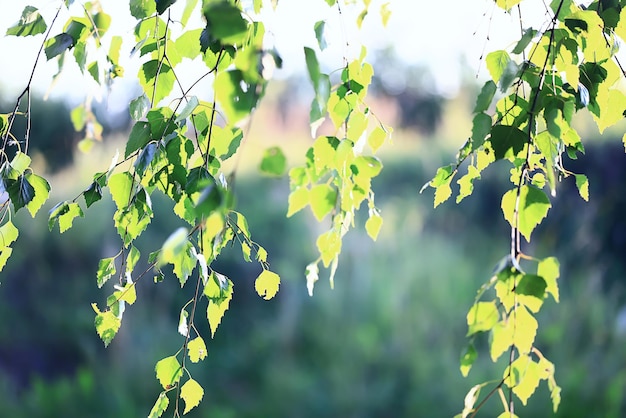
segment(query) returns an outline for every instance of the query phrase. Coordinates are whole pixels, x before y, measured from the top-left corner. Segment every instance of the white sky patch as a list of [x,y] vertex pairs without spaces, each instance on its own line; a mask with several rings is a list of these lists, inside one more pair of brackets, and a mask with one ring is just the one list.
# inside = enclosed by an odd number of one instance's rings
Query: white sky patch
[[[342,67],[344,58],[353,59],[359,55],[361,42],[368,47],[368,52],[393,46],[401,60],[409,64],[424,64],[433,72],[436,90],[446,94],[454,94],[459,88],[463,71],[479,72],[480,56],[493,50],[510,47],[519,34],[519,21],[516,11],[509,15],[495,8],[493,0],[450,0],[443,2],[420,0],[390,0],[391,17],[387,28],[382,27],[379,10],[384,0],[373,0],[361,31],[357,30],[354,22],[361,9],[360,5],[344,6],[340,15],[337,7],[329,8],[324,0],[280,0],[276,12],[267,7],[262,12],[269,44],[276,47],[283,59],[284,69],[275,73],[278,78],[305,71],[303,46],[317,47],[313,26],[319,20],[326,20],[328,48],[320,54],[323,70],[330,72]],[[4,61],[0,87],[5,96],[18,94],[25,87],[44,35],[31,37],[0,36],[0,54],[11,58]],[[115,83],[108,102],[128,102],[126,95],[140,91],[131,92],[141,60],[136,56],[129,58],[130,50],[134,44],[133,30],[135,22],[128,12],[128,2],[104,2],[104,8],[114,19],[105,39],[105,49],[112,34],[122,34],[125,38],[122,54],[125,77]],[[63,97],[77,103],[85,93],[98,87],[89,75],[82,76],[75,63],[67,62],[66,68],[50,97]],[[46,92],[57,69],[56,58],[47,63],[44,55],[40,60],[35,76],[34,88],[40,92]],[[5,2],[0,18],[0,35],[19,20],[24,2]],[[49,25],[60,1],[34,0],[30,4],[39,9]],[[198,65],[183,62],[177,69],[182,78],[189,80],[202,72]],[[59,33],[68,17],[67,11],[62,11],[51,35]],[[173,16],[180,16],[185,2],[180,0],[172,8]],[[75,14],[81,14],[80,5],[77,1],[70,11]],[[189,26],[202,27],[201,19],[191,20]],[[542,3],[534,1],[526,3],[544,8]],[[543,20],[534,19],[533,25],[538,28]],[[544,20],[543,11],[539,9],[539,18]]]

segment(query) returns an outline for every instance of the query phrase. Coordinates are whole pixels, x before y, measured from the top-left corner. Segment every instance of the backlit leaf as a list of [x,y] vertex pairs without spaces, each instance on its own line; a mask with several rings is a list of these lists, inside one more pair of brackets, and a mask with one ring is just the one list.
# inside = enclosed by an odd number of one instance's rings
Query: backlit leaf
[[211,337],[213,338],[218,327],[223,317],[224,313],[228,310],[230,302],[232,298],[232,286],[229,288],[231,289],[227,294],[226,298],[218,302],[210,299],[208,304],[207,311],[207,317],[211,331]]
[[71,228],[73,224],[74,219],[77,217],[84,217],[83,212],[78,203],[69,203],[65,212],[58,217],[59,227],[60,232],[62,233]]
[[315,33],[318,44],[320,50],[324,50],[327,46],[326,40],[324,34],[325,25],[325,21],[319,21],[315,23],[314,28]]
[[255,281],[255,289],[258,295],[262,297],[266,300],[272,299],[277,293],[279,289],[280,281],[280,277],[275,273],[268,270],[263,270],[260,274]]
[[464,352],[462,353],[460,361],[460,370],[463,377],[467,377],[468,374],[477,357],[477,352],[473,344],[469,343]]
[[377,213],[372,213],[366,222],[365,227],[367,233],[372,240],[376,241],[377,238],[383,223],[383,218]]
[[10,220],[0,227],[0,247],[7,247],[17,240],[19,233],[18,229],[14,225]]
[[483,86],[479,95],[478,95],[474,109],[474,113],[479,113],[487,111],[494,97],[497,90],[497,87],[493,80],[488,80]]
[[131,15],[137,19],[143,19],[148,17],[152,15],[156,12],[156,2],[153,0],[130,0],[129,4]]
[[234,45],[244,42],[248,31],[248,24],[241,14],[241,10],[235,5],[225,1],[214,1],[206,3],[203,9],[203,13],[210,25],[211,35],[225,44]]
[[474,304],[470,309],[467,315],[467,322],[469,329],[467,335],[469,336],[478,332],[487,331],[493,328],[499,319],[499,314],[495,302],[486,302],[482,301]]
[[107,280],[113,276],[116,272],[115,257],[111,257],[109,258],[104,258],[99,261],[98,267],[96,275],[98,288],[101,288]]
[[169,405],[169,399],[167,396],[166,392],[161,392],[149,414],[148,418],[157,418],[161,417],[166,410]]
[[579,191],[580,196],[586,201],[589,201],[589,182],[587,176],[586,176],[582,174],[577,174],[575,175],[576,185]]
[[133,186],[133,179],[130,173],[126,172],[121,172],[110,176],[108,183],[111,195],[119,211],[123,211],[129,204],[131,200],[131,193]]
[[560,274],[559,269],[560,268],[558,260],[554,257],[550,257],[540,261],[538,265],[537,271],[537,275],[541,276],[546,283],[546,293],[551,294],[557,303],[559,301],[559,290],[557,280]]
[[314,215],[318,221],[321,221],[326,215],[330,213],[335,206],[337,197],[337,193],[334,188],[327,184],[321,184],[313,187],[310,191],[309,198],[310,196],[310,205]]
[[521,2],[521,0],[496,0],[496,4],[501,8],[507,11]]
[[511,314],[510,320],[514,322],[514,344],[518,349],[520,353],[528,353],[530,352],[535,339],[538,327],[537,321],[528,311],[523,305],[518,305]]
[[92,306],[96,314],[95,323],[96,330],[98,334],[102,340],[105,346],[108,346],[118,331],[121,325],[121,320],[110,310],[103,312],[100,311],[95,303],[93,303]]
[[288,206],[287,217],[290,217],[308,205],[310,201],[309,190],[305,187],[299,187],[290,193],[288,200]]
[[494,51],[488,54],[486,58],[486,64],[492,78],[495,83],[498,83],[501,77],[504,73],[511,60],[510,56],[506,51],[502,50],[497,50],[499,51]]
[[496,125],[491,128],[490,142],[495,154],[495,159],[500,159],[514,157],[523,150],[528,138],[527,134],[514,126],[500,125]]
[[[533,230],[547,215],[548,211],[551,206],[549,199],[543,191],[533,186],[523,185],[520,191],[519,208],[519,221],[518,225],[520,233],[529,241]],[[517,194],[517,189],[511,189],[503,196],[501,207],[505,218],[514,228],[515,224],[515,205]]]
[[69,210],[69,202],[60,202],[52,208],[49,212],[49,218],[48,222],[49,230],[51,231],[59,217],[64,214]]
[[199,405],[204,393],[203,389],[195,380],[190,378],[181,388],[180,397],[185,401],[185,407],[183,413],[184,415],[194,408]]
[[204,359],[207,355],[207,349],[204,340],[199,336],[189,341],[187,348],[188,348],[188,355],[190,359],[194,364]]
[[48,198],[50,189],[50,185],[48,183],[44,178],[31,173],[25,175],[26,181],[33,187],[34,191],[34,195],[32,199],[25,205],[33,218]]
[[182,367],[175,356],[169,356],[158,361],[155,367],[156,376],[160,383],[164,389],[168,389],[172,386],[179,381],[183,373]]
[[490,342],[490,353],[491,357],[494,362],[513,345],[514,327],[510,318],[506,320],[500,321],[491,329]]
[[544,279],[537,275],[528,274],[524,274],[515,289],[515,293],[519,295],[526,295],[535,297],[542,300],[544,297],[546,287],[546,283]]
[[47,28],[45,21],[39,13],[37,8],[31,6],[27,6],[23,9],[21,17],[17,24],[8,28],[6,32],[7,36],[11,35],[18,36],[29,36],[44,33]]
[[16,212],[23,207],[32,201],[35,195],[35,190],[28,180],[26,176],[21,175],[15,180],[5,180],[5,184],[7,185],[6,189]]

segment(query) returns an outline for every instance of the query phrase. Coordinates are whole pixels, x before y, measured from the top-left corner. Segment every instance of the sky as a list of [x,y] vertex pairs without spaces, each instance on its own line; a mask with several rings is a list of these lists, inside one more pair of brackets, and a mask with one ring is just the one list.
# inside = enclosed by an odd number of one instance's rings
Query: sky
[[[369,52],[391,46],[397,51],[399,57],[408,64],[426,65],[433,73],[437,90],[445,94],[454,94],[460,85],[462,71],[480,72],[482,52],[508,47],[519,32],[519,23],[516,16],[511,16],[495,9],[493,0],[450,0],[443,2],[420,0],[372,0],[369,13],[361,30],[357,30],[353,22],[361,6],[344,7],[340,16],[336,8],[329,8],[324,0],[279,0],[277,9],[264,8],[262,15],[266,22],[267,42],[276,46],[284,61],[284,69],[275,74],[279,79],[305,70],[303,46],[317,46],[312,26],[316,21],[326,20],[328,48],[320,54],[322,65],[330,69],[341,67],[343,54],[353,58],[359,54],[361,42],[367,46]],[[5,95],[18,94],[25,87],[38,49],[43,39],[43,35],[25,38],[0,36],[0,55],[17,58],[6,61],[0,79],[0,88]],[[134,42],[132,35],[134,19],[128,15],[128,1],[103,2],[105,11],[113,16],[113,23],[109,33],[121,33],[127,36],[122,55],[126,57],[126,79],[116,83],[110,94],[123,96],[131,86],[140,63],[137,56],[130,60],[129,52]],[[76,101],[86,90],[94,87],[88,76],[83,77],[73,62],[60,78],[51,95]],[[53,75],[58,71],[56,61],[46,62],[44,56],[36,69],[34,88],[43,93],[48,89]],[[25,3],[3,1],[3,11],[0,15],[0,34],[17,22]],[[61,0],[32,0],[29,4],[38,8],[49,24]],[[382,26],[378,13],[381,3],[390,1],[391,17],[386,28]],[[70,14],[63,12],[52,33],[59,33]],[[173,16],[180,16],[185,1],[179,0],[172,8]],[[194,66],[184,63],[182,71],[189,71],[189,76],[193,78]],[[69,13],[80,14],[80,4],[77,0]],[[190,24],[202,25],[200,19]],[[534,0],[528,0],[532,3],[541,3]]]

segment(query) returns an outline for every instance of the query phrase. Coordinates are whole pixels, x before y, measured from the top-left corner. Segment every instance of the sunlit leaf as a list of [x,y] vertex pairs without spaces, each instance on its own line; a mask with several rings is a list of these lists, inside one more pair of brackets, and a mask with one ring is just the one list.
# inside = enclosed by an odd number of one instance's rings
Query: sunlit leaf
[[204,341],[201,336],[197,336],[197,337],[189,341],[187,348],[188,348],[188,355],[190,359],[194,364],[204,359],[207,355],[207,349]]
[[518,226],[521,234],[529,241],[533,230],[546,216],[551,205],[549,200],[545,193],[533,186],[525,185],[520,188],[518,209],[519,211],[519,220],[516,224],[515,213],[515,208],[517,196],[517,189],[510,190],[503,196],[501,206],[505,219],[510,223],[512,227]]
[[153,0],[130,0],[129,3],[131,15],[137,19],[143,19],[148,17],[152,15],[156,12],[156,2]]
[[49,197],[50,186],[44,178],[28,172],[25,176],[26,181],[33,187],[34,193],[33,198],[25,205],[33,218]]
[[62,233],[71,228],[76,217],[84,217],[83,212],[78,203],[73,202],[68,204],[65,212],[58,216],[59,229],[61,233]]
[[559,270],[560,268],[558,260],[554,257],[550,257],[540,261],[538,265],[537,271],[537,275],[542,277],[546,283],[546,293],[551,294],[557,303],[559,301],[559,290],[557,280],[560,274]]
[[240,8],[230,2],[222,1],[213,1],[211,2],[205,2],[203,9],[203,14],[209,23],[210,27],[211,35],[217,39],[223,44],[236,45],[244,41],[248,30],[248,22],[242,17]]
[[280,281],[280,277],[275,273],[268,270],[263,270],[255,280],[255,289],[258,295],[262,297],[266,300],[272,299],[277,293],[279,289]]
[[181,388],[180,397],[185,401],[185,407],[183,413],[184,415],[194,408],[199,405],[204,393],[203,389],[195,380],[190,378]]
[[469,336],[482,331],[487,331],[493,328],[499,319],[499,314],[495,302],[485,302],[481,301],[474,304],[470,309],[467,315],[467,322],[469,329],[467,335]]
[[156,376],[160,383],[164,389],[168,389],[172,386],[179,381],[183,373],[182,367],[175,356],[169,356],[158,361],[155,367]]
[[494,362],[513,345],[514,330],[514,326],[510,317],[505,320],[496,323],[491,330],[490,341],[490,353],[491,357]]
[[125,156],[126,158],[134,152],[143,148],[151,140],[151,136],[150,123],[143,121],[138,121],[133,127],[130,132],[128,142],[126,143]]
[[29,182],[27,177],[21,174],[16,180],[5,180],[6,188],[14,208],[16,212],[23,207],[30,203],[35,198],[35,189]]
[[227,294],[226,298],[218,302],[210,299],[207,309],[207,317],[211,331],[211,337],[213,338],[217,329],[220,324],[223,317],[224,313],[228,310],[230,302],[232,298],[232,287],[231,285],[230,290]]
[[121,325],[121,320],[110,310],[103,312],[100,311],[95,303],[93,303],[92,307],[96,314],[95,323],[96,330],[98,334],[102,340],[105,346],[108,346],[118,331]]
[[18,36],[29,36],[44,33],[47,28],[45,21],[39,13],[37,8],[31,6],[27,6],[23,9],[21,17],[17,24],[8,28],[6,32],[7,36],[11,35]]
[[326,215],[330,213],[335,206],[337,197],[337,193],[334,188],[327,184],[321,184],[313,187],[310,191],[309,195],[311,208],[317,220],[321,221]]
[[383,223],[383,219],[378,213],[373,212],[370,216],[366,222],[365,227],[367,233],[372,240],[376,241],[377,238]]
[[115,257],[111,257],[109,258],[104,258],[99,261],[98,267],[96,275],[98,288],[101,288],[107,280],[113,276],[116,272]]
[[514,337],[514,343],[520,353],[529,353],[534,342],[538,327],[537,321],[528,311],[523,305],[518,305],[513,312],[510,320],[514,321],[514,326],[515,330]]
[[523,150],[524,146],[528,140],[528,136],[522,131],[520,129],[513,126],[501,125],[496,125],[491,128],[490,142],[495,154],[495,159],[500,159],[514,157]]
[[158,418],[162,416],[162,415],[167,409],[169,405],[169,399],[167,396],[166,392],[161,392],[149,414],[148,418]]
[[288,200],[288,206],[287,217],[290,217],[308,205],[310,201],[309,190],[305,187],[299,187],[290,193]]
[[473,344],[469,343],[461,356],[460,363],[460,368],[461,374],[466,378],[468,374],[477,357],[477,352]]

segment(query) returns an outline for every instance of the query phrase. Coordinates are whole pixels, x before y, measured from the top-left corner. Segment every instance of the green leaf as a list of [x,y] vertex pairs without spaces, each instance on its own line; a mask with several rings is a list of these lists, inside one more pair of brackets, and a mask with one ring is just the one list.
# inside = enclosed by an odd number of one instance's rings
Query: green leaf
[[260,169],[262,173],[274,176],[280,176],[284,175],[286,171],[287,161],[285,156],[280,147],[275,146],[269,148],[264,151],[261,163],[260,164]]
[[83,212],[78,203],[73,202],[67,205],[67,209],[62,215],[58,216],[59,228],[60,232],[62,233],[71,228],[73,224],[74,219],[77,217],[84,217]]
[[365,225],[366,232],[373,241],[376,241],[381,228],[383,223],[383,219],[377,212],[372,212]]
[[500,125],[496,125],[491,128],[490,141],[495,154],[495,159],[513,158],[524,149],[524,145],[528,142],[528,135],[515,126]]
[[523,405],[526,405],[529,398],[534,393],[540,382],[542,371],[538,364],[531,359],[529,355],[522,355],[516,359],[505,372],[505,383],[512,388],[513,393],[519,398]]
[[111,278],[116,272],[115,261],[116,257],[111,257],[109,258],[104,258],[99,261],[97,273],[96,275],[97,279],[97,284],[98,288],[102,288],[102,287],[110,277]]
[[576,185],[579,191],[580,196],[586,201],[589,201],[589,182],[587,176],[586,176],[582,174],[577,174],[575,175]]
[[194,204],[196,216],[199,218],[207,218],[222,205],[224,198],[220,188],[217,184],[214,178],[210,175],[208,184],[205,185],[197,199],[195,199]]
[[255,281],[255,289],[258,295],[262,297],[266,300],[272,299],[277,293],[279,289],[280,281],[280,277],[275,273],[268,270],[263,270],[260,274]]
[[526,295],[533,296],[539,299],[543,299],[545,294],[546,287],[547,285],[545,280],[541,277],[537,275],[529,274],[524,274],[515,289],[515,293],[522,295]]
[[112,313],[111,309],[104,312],[100,311],[95,303],[92,303],[92,307],[96,314],[96,317],[94,323],[98,334],[106,347],[108,346],[118,331],[121,325],[121,320]]
[[133,185],[133,179],[130,173],[126,172],[121,172],[111,176],[108,182],[109,187],[112,198],[116,204],[118,210],[122,211],[127,208],[127,207],[131,201]]
[[[543,191],[533,186],[523,185],[520,190],[519,211],[519,218],[518,227],[521,234],[530,242],[531,233],[535,228],[547,215],[548,211],[551,206],[549,199]],[[505,218],[513,228],[515,226],[515,203],[517,195],[517,189],[511,189],[503,196],[501,207]]]
[[537,35],[538,31],[532,28],[526,28],[521,38],[516,45],[512,52],[512,53],[517,54],[521,54],[536,35]]
[[194,408],[199,405],[204,393],[203,389],[195,380],[190,378],[181,388],[180,397],[185,401],[185,406],[183,414],[187,413]]
[[191,340],[190,340],[187,346],[188,350],[188,355],[191,362],[196,363],[206,358],[207,354],[207,349],[204,340],[199,336]]
[[187,0],[186,3],[181,19],[181,22],[184,28],[185,27],[187,26],[187,23],[193,12],[193,11],[197,4],[198,0]]
[[158,418],[162,416],[162,415],[167,409],[169,405],[169,399],[167,396],[166,392],[161,392],[149,414],[148,418]]
[[243,78],[243,73],[239,70],[231,70],[218,73],[214,82],[214,86],[216,97],[224,112],[229,125],[233,125],[248,116],[256,104],[257,98],[255,85],[246,84]]
[[[137,121],[145,116],[150,109],[151,106],[150,101],[146,95],[147,94],[143,94],[134,99],[130,102],[129,109],[130,115],[133,120]],[[133,128],[135,129],[136,124]]]
[[5,180],[6,188],[12,203],[16,212],[31,202],[35,196],[35,189],[29,182],[26,176],[21,175],[15,180]]
[[502,50],[497,50],[499,51],[494,51],[488,54],[486,58],[486,64],[492,78],[495,83],[498,83],[500,79],[504,73],[511,60],[510,56],[506,51]]
[[0,247],[8,247],[17,240],[19,233],[18,229],[14,225],[10,220],[0,227]]
[[496,84],[492,80],[488,80],[483,86],[477,98],[473,113],[479,113],[487,111],[495,95],[497,88]]
[[199,103],[197,96],[192,96],[185,105],[184,107],[176,118],[176,122],[180,123],[190,116],[197,107],[198,107]]
[[176,0],[155,0],[156,6],[156,10],[159,15],[162,15],[170,6],[176,2]]
[[477,357],[477,352],[473,344],[469,343],[463,353],[462,353],[460,361],[460,370],[463,377],[467,377],[468,374]]
[[132,16],[139,20],[144,19],[152,15],[156,12],[156,2],[153,0],[130,0],[129,3],[130,8],[130,12]]
[[319,48],[323,51],[327,46],[326,40],[324,35],[325,25],[325,21],[319,21],[315,23],[314,28],[315,33]]
[[48,198],[50,189],[50,185],[48,183],[44,178],[31,173],[25,175],[26,181],[33,187],[34,191],[34,195],[32,199],[25,205],[33,218]]
[[50,39],[45,42],[45,49],[44,49],[47,60],[49,60],[62,53],[66,50],[74,45],[74,40],[68,33],[62,33]]
[[60,216],[68,212],[69,208],[69,204],[66,200],[65,202],[61,202],[54,206],[49,212],[49,218],[48,222],[49,230],[52,231],[54,225],[59,217]]
[[94,203],[98,201],[102,198],[102,188],[98,182],[94,181],[89,187],[89,188],[84,191],[83,194],[85,201],[87,209]]
[[211,35],[215,38],[221,41],[222,44],[235,45],[245,42],[248,30],[248,22],[242,17],[240,8],[226,1],[212,1],[205,5],[203,9],[203,14],[207,20]]
[[145,170],[150,166],[156,155],[158,148],[157,142],[150,142],[143,148],[134,164],[135,168],[137,172],[140,176],[144,174]]
[[135,124],[131,130],[128,141],[126,145],[125,154],[125,158],[127,158],[134,152],[141,149],[151,141],[151,133],[150,124],[144,121],[140,121]]
[[460,202],[466,197],[472,194],[473,190],[474,184],[473,184],[476,179],[480,179],[480,174],[478,170],[474,166],[470,165],[468,168],[468,172],[457,181],[460,187],[458,197],[457,195],[456,203]]
[[164,243],[158,256],[158,265],[161,265],[169,263],[174,263],[183,253],[187,249],[188,239],[188,231],[185,227],[180,227],[169,236]]
[[183,369],[175,356],[169,356],[158,361],[155,367],[156,376],[160,383],[165,390],[170,388],[179,381],[183,373]]
[[290,217],[305,207],[309,204],[310,200],[309,190],[305,187],[299,187],[290,193],[288,200],[288,206],[287,217]]
[[557,280],[560,274],[559,271],[560,266],[558,260],[554,257],[550,257],[540,261],[538,265],[537,271],[537,275],[542,277],[546,284],[546,293],[551,294],[557,303],[559,302],[559,291],[558,287]]
[[39,13],[37,8],[31,6],[27,6],[23,9],[21,17],[17,24],[8,28],[6,32],[6,36],[14,35],[15,36],[29,36],[44,33],[47,28],[45,21]]
[[[171,93],[175,82],[175,76],[173,70],[168,64],[161,62],[157,59],[153,59],[143,64],[138,73],[138,80],[149,100],[156,105]],[[157,80],[157,71],[158,73],[158,83]]]
[[317,220],[320,221],[334,209],[336,203],[337,195],[336,189],[327,184],[321,184],[313,187],[310,191],[309,195],[311,208]]
[[486,302],[481,301],[474,304],[470,309],[467,315],[467,323],[469,328],[466,336],[470,336],[478,332],[487,331],[491,330],[499,320],[499,316],[498,309],[494,301]]

